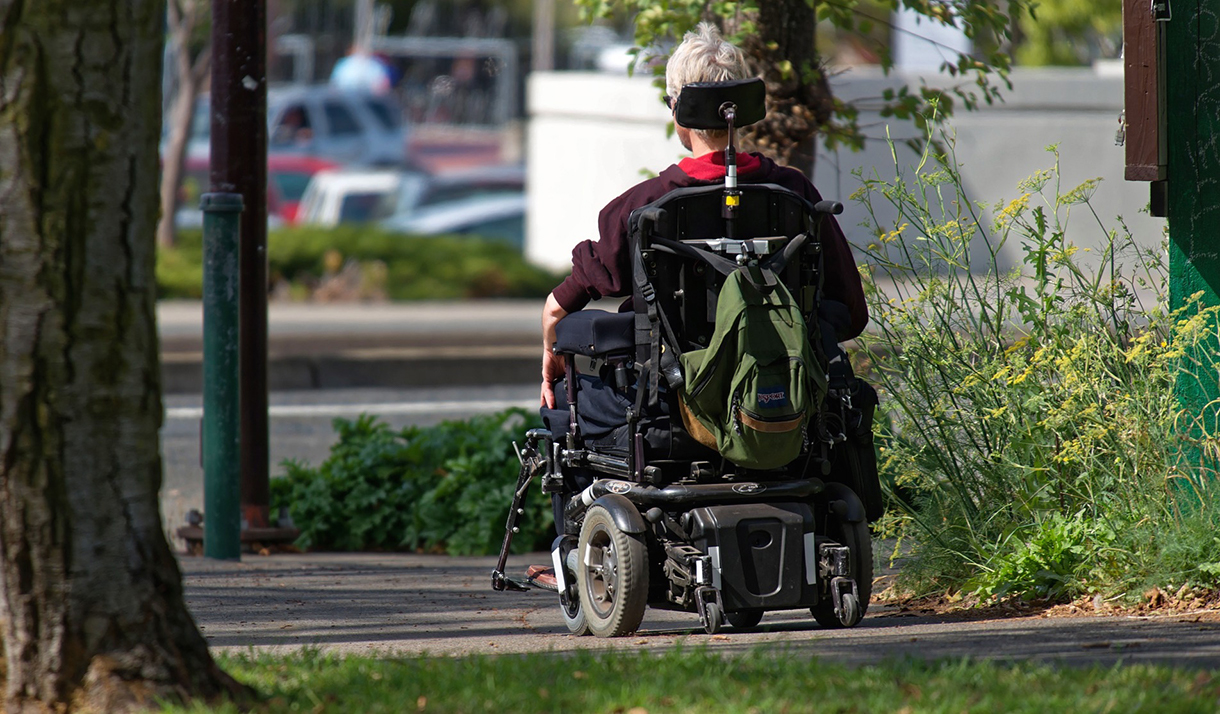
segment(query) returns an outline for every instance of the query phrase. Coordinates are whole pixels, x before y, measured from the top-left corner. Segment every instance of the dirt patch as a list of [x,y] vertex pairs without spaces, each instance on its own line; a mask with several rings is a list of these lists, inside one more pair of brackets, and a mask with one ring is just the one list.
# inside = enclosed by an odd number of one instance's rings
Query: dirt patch
[[872,603],[886,607],[886,611],[877,613],[877,617],[934,617],[947,621],[976,621],[1028,617],[1055,618],[1076,617],[1169,617],[1191,622],[1220,622],[1220,591],[1195,589],[1184,586],[1176,591],[1167,591],[1156,588],[1149,589],[1138,602],[1117,598],[1104,599],[1101,595],[1081,597],[1070,602],[1055,602],[1043,600],[1024,601],[1016,598],[985,602],[974,597],[951,594],[916,597],[903,596],[890,587],[874,595]]

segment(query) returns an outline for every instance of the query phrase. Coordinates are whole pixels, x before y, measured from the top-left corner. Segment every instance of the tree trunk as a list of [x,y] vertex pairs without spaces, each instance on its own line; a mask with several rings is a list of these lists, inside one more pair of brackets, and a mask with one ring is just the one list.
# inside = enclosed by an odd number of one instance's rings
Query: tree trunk
[[[833,114],[834,102],[816,46],[816,10],[814,4],[803,0],[770,0],[760,3],[757,11],[749,14],[758,29],[742,43],[742,48],[754,68],[767,84],[767,118],[742,132],[743,142],[774,157],[780,162],[812,174],[816,155],[815,135],[819,128],[828,124]],[[726,20],[728,32],[734,31],[736,27],[735,19]]]
[[180,572],[163,534],[158,499],[161,477],[158,434],[162,411],[155,316],[154,233],[158,210],[158,140],[164,4],[157,0],[0,0],[0,630],[3,640],[4,710],[11,713],[76,710],[121,711],[164,697],[242,695],[245,690],[217,668],[184,603]]
[[185,172],[185,164],[197,98],[210,75],[210,47],[205,47],[192,57],[192,40],[201,16],[205,11],[205,0],[191,0],[184,4],[179,0],[169,0],[167,22],[171,39],[175,46],[173,67],[176,75],[176,91],[170,109],[166,149],[162,158],[160,193],[162,211],[157,227],[157,246],[172,247],[176,240],[175,215],[180,206],[179,197]]
[[175,214],[180,207],[179,197],[184,177],[188,146],[196,101],[203,83],[196,80],[192,71],[178,71],[178,89],[170,107],[168,134],[161,170],[160,195],[162,209],[156,232],[157,246],[172,247],[176,240]]

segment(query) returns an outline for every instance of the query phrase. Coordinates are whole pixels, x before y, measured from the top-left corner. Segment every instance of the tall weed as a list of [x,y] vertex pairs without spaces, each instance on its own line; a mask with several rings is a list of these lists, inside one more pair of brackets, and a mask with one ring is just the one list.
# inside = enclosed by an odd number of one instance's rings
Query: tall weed
[[[1122,222],[1108,230],[1089,204],[1099,178],[1068,189],[1062,185],[1057,148],[1050,147],[1054,164],[1019,184],[1017,198],[987,206],[966,197],[950,141],[948,154],[938,161],[927,155],[910,176],[862,177],[862,188],[854,195],[869,216],[877,237],[864,249],[872,329],[861,341],[873,357],[872,376],[882,391],[880,466],[896,506],[886,526],[909,540],[915,550],[903,581],[914,591],[961,590],[983,598],[1013,596],[1067,599],[1087,592],[1132,593],[1150,584],[1220,584],[1213,530],[1220,523],[1215,482],[1215,441],[1174,399],[1175,383],[1201,370],[1216,373],[1220,357],[1200,347],[1216,339],[1217,306],[1202,306],[1197,295],[1187,306],[1171,313],[1166,308],[1164,247],[1143,248]],[[1083,249],[1067,238],[1073,219],[1102,236],[1100,253]],[[1006,264],[1014,248],[1021,259]],[[879,215],[898,215],[892,224]]]

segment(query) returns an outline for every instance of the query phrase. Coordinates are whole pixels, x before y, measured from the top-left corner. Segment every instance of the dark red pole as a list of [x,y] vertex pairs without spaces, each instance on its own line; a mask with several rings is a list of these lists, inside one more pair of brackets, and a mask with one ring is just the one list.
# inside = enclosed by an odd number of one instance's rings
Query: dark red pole
[[269,527],[269,478],[267,359],[267,219],[266,196],[267,111],[266,106],[266,0],[213,0],[211,114],[211,191],[239,193],[243,198],[245,208],[241,216],[240,255],[239,353],[241,433],[241,510],[244,529]]

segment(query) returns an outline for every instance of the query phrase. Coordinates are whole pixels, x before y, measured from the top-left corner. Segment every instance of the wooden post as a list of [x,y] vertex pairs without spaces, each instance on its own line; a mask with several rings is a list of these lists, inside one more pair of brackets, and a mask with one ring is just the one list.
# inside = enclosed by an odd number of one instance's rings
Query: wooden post
[[1162,24],[1154,21],[1148,0],[1123,0],[1123,48],[1125,87],[1124,115],[1126,168],[1125,179],[1132,181],[1159,181],[1165,179],[1164,106],[1163,78],[1160,72],[1163,68],[1157,36]]
[[240,263],[240,335],[239,364],[241,384],[241,499],[243,530],[269,527],[269,446],[267,372],[267,225],[266,194],[267,177],[266,54],[266,0],[213,0],[213,67],[211,101],[211,191],[241,194],[245,205],[241,218]]

